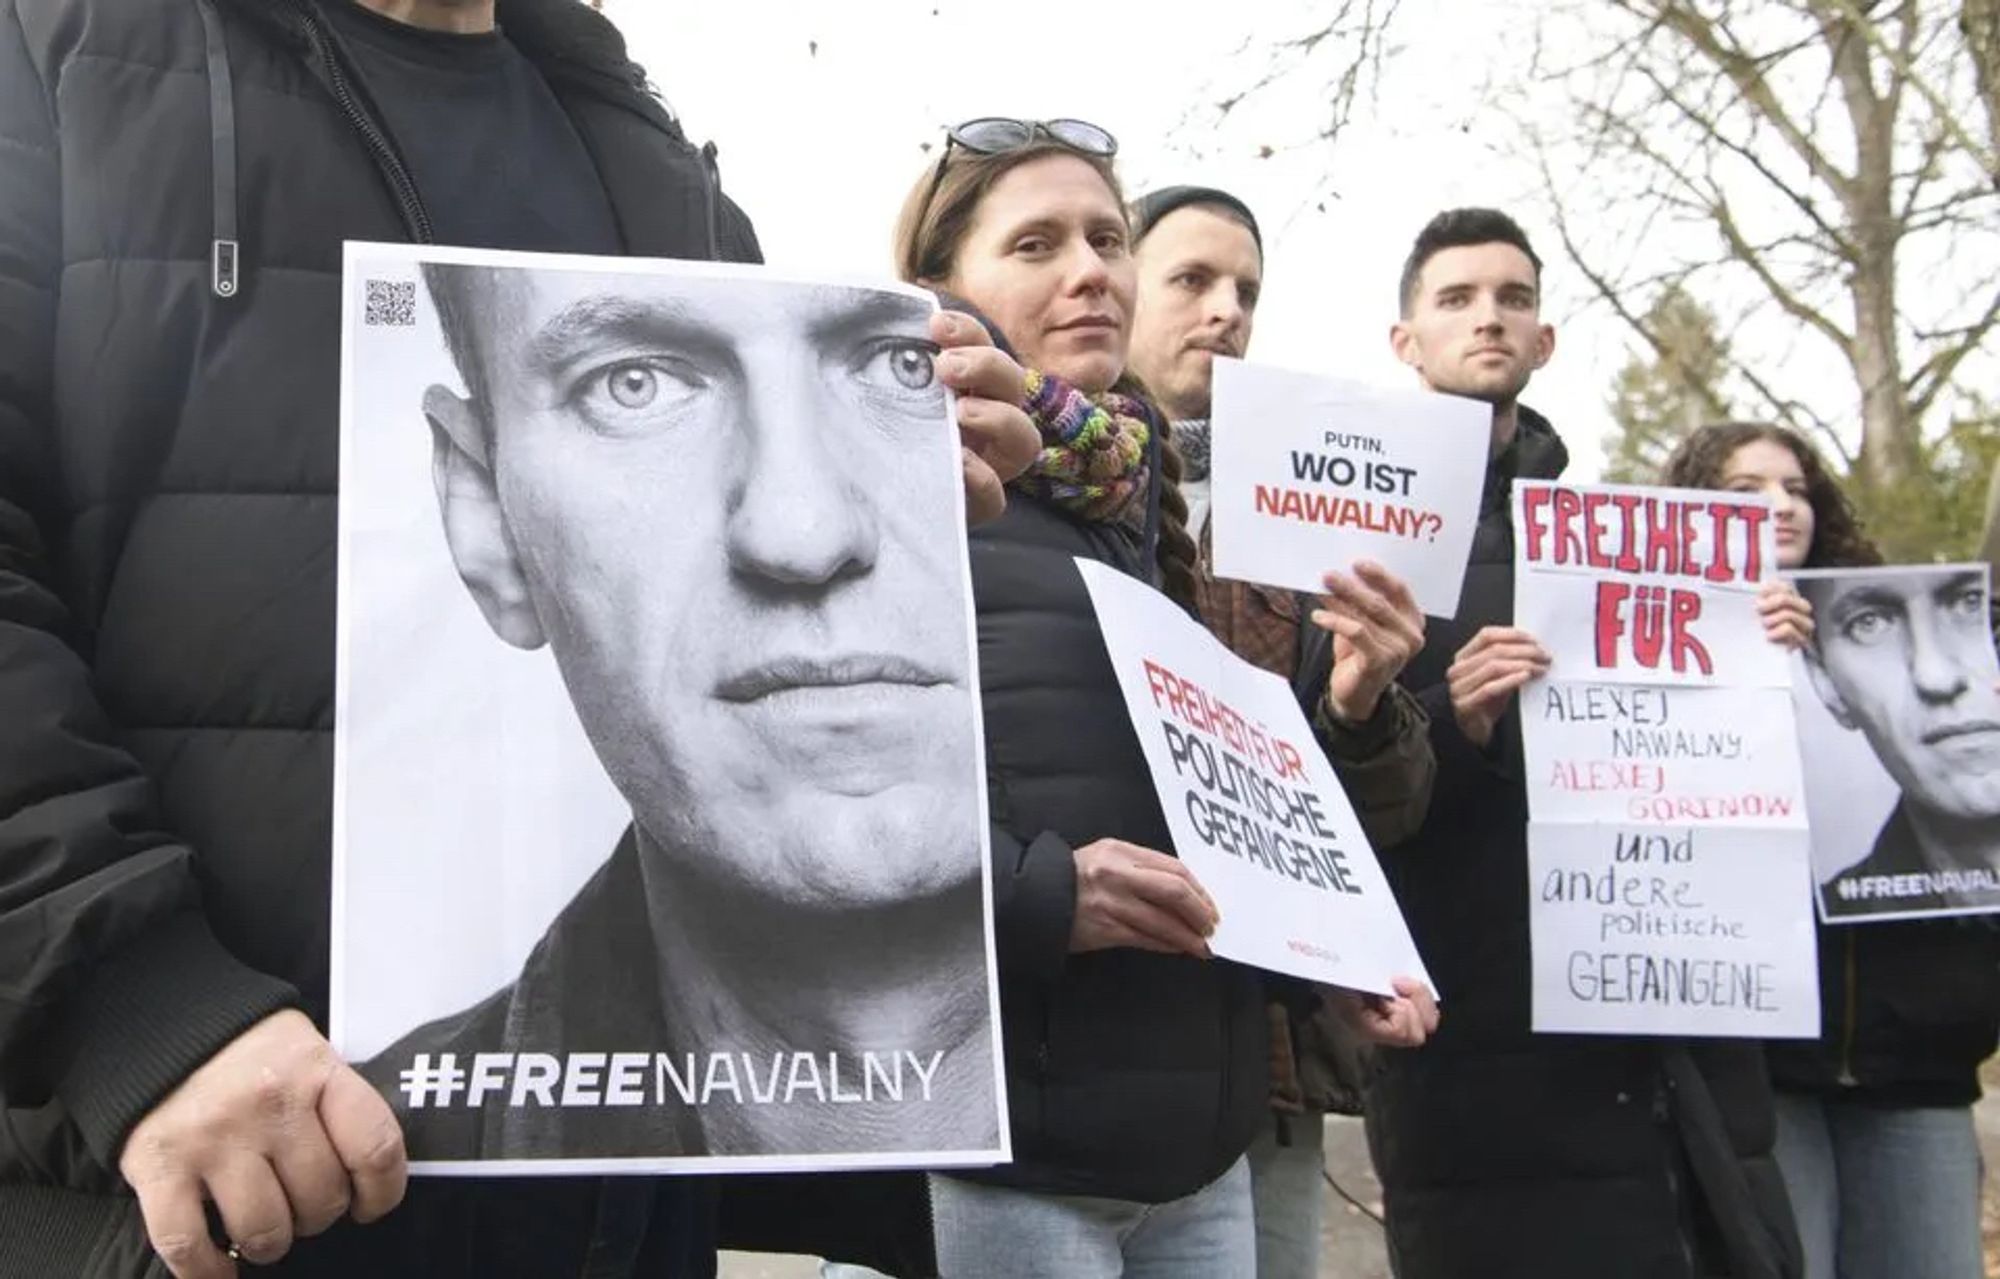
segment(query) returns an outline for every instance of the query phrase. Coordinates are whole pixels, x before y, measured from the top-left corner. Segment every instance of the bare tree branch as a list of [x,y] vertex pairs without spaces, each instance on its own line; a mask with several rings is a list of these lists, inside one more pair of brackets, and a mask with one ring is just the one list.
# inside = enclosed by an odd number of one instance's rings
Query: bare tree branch
[[[1937,122],[1964,151],[1976,159],[1994,186],[2000,187],[2000,148],[1985,147],[1962,126],[1957,112],[1912,64],[1911,55],[1918,23],[1914,4],[1905,0],[1904,43],[1893,47],[1883,38],[1870,16],[1851,0],[1827,0],[1831,7],[1842,14],[1849,26],[1891,63],[1899,86],[1905,82],[1927,101]],[[2000,43],[2000,5],[1991,0],[1967,0],[1961,20],[1970,44],[1976,45],[1975,32],[1982,32],[1985,39]],[[1995,121],[1993,130],[2000,134],[2000,99],[1988,105]],[[2000,86],[1981,86],[1986,94],[2000,93]],[[1986,63],[1990,76],[1993,62]]]

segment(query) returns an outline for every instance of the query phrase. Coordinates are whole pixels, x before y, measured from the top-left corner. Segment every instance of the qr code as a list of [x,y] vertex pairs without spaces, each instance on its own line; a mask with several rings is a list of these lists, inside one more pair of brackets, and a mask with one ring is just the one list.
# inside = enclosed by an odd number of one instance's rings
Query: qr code
[[409,327],[416,325],[416,285],[414,281],[402,281],[371,279],[366,282],[364,325],[368,327]]

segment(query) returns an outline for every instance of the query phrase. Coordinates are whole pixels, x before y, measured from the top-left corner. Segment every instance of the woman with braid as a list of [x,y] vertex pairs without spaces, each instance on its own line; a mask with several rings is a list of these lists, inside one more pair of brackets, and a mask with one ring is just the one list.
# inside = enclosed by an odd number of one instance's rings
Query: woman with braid
[[[1191,608],[1197,559],[1178,482],[1182,464],[1161,415],[1125,368],[1136,283],[1125,204],[1110,162],[1116,144],[1104,130],[1081,122],[981,119],[957,127],[906,201],[895,238],[899,273],[976,310],[1028,371],[1022,402],[1044,435],[1042,457],[1010,487],[1006,514],[971,537],[992,832],[995,904],[1014,1163],[931,1180],[939,1270],[958,1279],[995,1275],[1104,1279],[1129,1273],[1172,1279],[1255,1273],[1254,1234],[1245,1152],[1266,1111],[1268,1045],[1261,974],[1209,954],[1217,909],[1192,873],[1170,853],[1170,834],[1073,556],[1087,556],[1147,582]],[[1420,1042],[1429,1010],[1401,998],[1372,1009],[1380,1035]]]

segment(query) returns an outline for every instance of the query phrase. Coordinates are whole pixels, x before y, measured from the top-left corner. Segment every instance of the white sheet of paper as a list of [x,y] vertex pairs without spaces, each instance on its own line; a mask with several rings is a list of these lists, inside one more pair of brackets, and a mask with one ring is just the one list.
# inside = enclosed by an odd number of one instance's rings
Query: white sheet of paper
[[[1812,823],[1814,875],[1822,919],[1836,925],[2000,911],[2000,671],[1990,627],[1989,566],[1973,563],[1801,571],[1787,576],[1814,601],[1817,630],[1812,659],[1794,658],[1794,694]],[[1949,814],[1918,836],[1919,814]]]
[[1777,575],[1770,503],[1761,497],[1720,492],[1516,481],[1513,496],[1516,543],[1516,624],[1551,652],[1553,677],[1574,681],[1607,680],[1727,687],[1788,687],[1791,679],[1784,652],[1766,641],[1754,602],[1762,581]]
[[1727,689],[1566,682],[1550,678],[1532,683],[1519,694],[1530,807],[1539,822],[1632,822],[1801,828],[1805,823],[1804,792],[1790,690],[1766,688]]
[[1812,1038],[1820,1032],[1815,936],[1810,911],[1800,909],[1810,887],[1808,837],[1804,830],[1530,823],[1530,918],[1533,941],[1533,1029],[1545,1033]]
[[1407,582],[1419,606],[1431,616],[1455,616],[1480,505],[1491,432],[1491,406],[1455,396],[1394,390],[1219,357],[1214,362],[1211,438],[1213,552],[1216,575],[1319,594],[1326,570],[1348,570],[1357,559],[1372,559]]
[[1358,990],[1388,994],[1397,975],[1431,982],[1358,820],[1285,681],[1238,658],[1164,595],[1103,564],[1078,560],[1179,855],[1214,899],[1222,919],[1209,944],[1216,954],[1254,966]]
[[[751,267],[349,243],[344,283],[330,1038],[399,1110],[414,1172],[484,1176],[993,1165],[1009,1158],[988,861],[976,640],[966,560],[960,461],[948,398],[927,374],[929,294],[896,285],[805,279]],[[845,945],[800,946],[827,917],[830,893],[848,918],[901,917],[920,893],[926,935],[949,939],[970,979],[929,987],[897,969],[895,1004],[932,995],[953,1015],[833,1028],[822,1009],[868,980],[884,938],[851,928]],[[731,927],[761,936],[820,1003],[792,1021],[728,1015],[730,995],[751,993]],[[883,668],[885,652],[925,675],[924,691],[842,701],[843,670]],[[841,530],[814,495],[866,492],[881,509]],[[838,552],[844,606],[821,608],[806,563]],[[687,971],[715,1020],[697,1027],[665,989]],[[440,298],[459,300],[460,357],[449,349]],[[827,477],[882,451],[867,481]],[[754,420],[730,398],[766,388]],[[891,663],[877,682],[917,686]],[[962,1016],[967,1035],[935,1029]]]
[[1551,673],[1521,690],[1519,709],[1528,802],[1533,1027],[1537,1032],[1810,1038],[1820,1029],[1803,782],[1785,652],[1765,638],[1755,607],[1759,586],[1777,570],[1769,504],[1732,493],[1521,482],[1515,484],[1516,622],[1553,654]]

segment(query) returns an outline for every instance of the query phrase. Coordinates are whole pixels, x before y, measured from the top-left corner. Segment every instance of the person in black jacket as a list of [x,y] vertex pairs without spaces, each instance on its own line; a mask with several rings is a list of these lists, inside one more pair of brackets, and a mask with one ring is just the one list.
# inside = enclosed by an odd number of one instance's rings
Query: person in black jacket
[[[1238,656],[1291,682],[1311,709],[1316,734],[1372,848],[1384,849],[1414,834],[1428,810],[1435,767],[1428,727],[1413,695],[1392,681],[1358,689],[1376,700],[1368,707],[1346,704],[1327,686],[1333,646],[1329,632],[1310,622],[1318,603],[1313,595],[1216,576],[1206,514],[1215,356],[1243,357],[1252,335],[1264,264],[1261,234],[1250,208],[1228,192],[1202,186],[1170,186],[1143,195],[1132,203],[1138,284],[1130,362],[1170,415],[1172,436],[1184,454],[1192,526],[1201,551],[1196,600],[1205,625]],[[1296,999],[1297,982],[1274,982],[1266,1017],[1272,1035],[1270,1113],[1249,1150],[1260,1279],[1307,1279],[1318,1272],[1325,1205],[1324,1113],[1361,1114],[1360,1096],[1372,1071],[1372,1048],[1350,1019],[1351,999]],[[1386,675],[1421,648],[1424,619],[1404,584],[1371,564],[1328,576],[1328,590],[1342,593],[1345,613],[1399,614],[1402,625],[1375,633],[1397,644],[1380,665]],[[1429,993],[1413,979],[1405,992],[1423,1000]],[[1387,587],[1379,593],[1363,582],[1369,576]]]
[[[755,260],[751,224],[718,190],[712,153],[690,145],[606,21],[575,0],[27,0],[0,0],[0,1097],[0,1273],[109,1279],[171,1271],[185,1279],[234,1275],[235,1256],[297,1275],[468,1276],[597,1272],[701,1274],[713,1268],[712,1208],[700,1183],[597,1179],[423,1182],[404,1190],[402,1143],[386,1106],[325,1044],[333,693],[340,259],[342,240],[445,240],[475,246]],[[962,415],[1004,472],[1027,460],[1033,432],[1013,402],[1020,370],[996,352],[969,350],[953,385],[987,394]],[[804,1227],[819,1246],[874,1257],[882,1218],[850,1210]],[[967,461],[973,510],[995,512],[1001,475]],[[963,319],[933,331],[945,342],[984,341]]]
[[[1000,1276],[1105,1279],[1128,1272],[1192,1279],[1254,1273],[1254,1236],[1244,1152],[1265,1111],[1266,1037],[1260,974],[1208,953],[1216,909],[1191,873],[1173,856],[1166,821],[1073,557],[1086,556],[1153,584],[1191,608],[1196,557],[1178,484],[1181,462],[1159,413],[1125,371],[1135,287],[1128,218],[1110,162],[1111,136],[1084,122],[981,119],[953,128],[938,163],[909,192],[895,238],[899,274],[964,299],[991,320],[1029,370],[1026,403],[1044,433],[1044,453],[1018,482],[1006,514],[971,537],[992,832],[998,950],[1014,1163],[986,1171],[931,1179],[939,1264],[954,1279]],[[1400,999],[1383,1014],[1417,1033],[1418,1008]]]
[[[1816,1040],[1772,1041],[1765,1049],[1777,1095],[1777,1158],[1799,1223],[1809,1279],[1952,1279],[1981,1273],[1981,1159],[1970,1106],[1981,1094],[1978,1068],[2000,1041],[2000,935],[1990,916],[1818,925],[1821,1034]],[[1835,479],[1808,442],[1793,431],[1755,422],[1706,426],[1683,441],[1662,469],[1663,484],[1768,494],[1775,506],[1780,566],[1787,569],[1866,567],[1883,562]]]
[[1492,453],[1458,616],[1431,622],[1425,647],[1401,677],[1428,710],[1438,762],[1435,797],[1423,830],[1383,860],[1446,1013],[1424,1052],[1392,1054],[1367,1097],[1368,1135],[1384,1188],[1391,1259],[1401,1279],[1695,1279],[1700,1276],[1764,1279],[1797,1274],[1797,1244],[1771,1151],[1771,1096],[1757,1044],[1535,1034],[1531,1029],[1526,795],[1515,693],[1549,666],[1536,638],[1512,627],[1514,553],[1509,491],[1515,478],[1557,478],[1568,457],[1550,423],[1518,401],[1532,376],[1554,353],[1555,331],[1540,319],[1541,266],[1519,225],[1494,209],[1458,209],[1439,214],[1418,236],[1404,268],[1393,348],[1428,388],[1477,398],[1493,405]]

